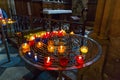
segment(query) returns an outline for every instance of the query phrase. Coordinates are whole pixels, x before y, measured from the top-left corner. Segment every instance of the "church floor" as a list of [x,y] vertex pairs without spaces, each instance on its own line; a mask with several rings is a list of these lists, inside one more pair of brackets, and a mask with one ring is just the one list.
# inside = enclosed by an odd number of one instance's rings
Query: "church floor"
[[[11,60],[9,63],[6,55],[6,53],[5,48],[3,44],[1,44],[0,47],[0,80],[32,80],[30,79],[34,80],[32,79],[33,75],[25,66],[25,65],[24,61],[22,61],[18,54],[18,50],[13,47],[11,47],[13,46],[9,44],[8,47],[9,47],[9,51]],[[36,78],[35,80],[56,80],[56,78],[51,76],[47,71],[45,71],[37,77]]]

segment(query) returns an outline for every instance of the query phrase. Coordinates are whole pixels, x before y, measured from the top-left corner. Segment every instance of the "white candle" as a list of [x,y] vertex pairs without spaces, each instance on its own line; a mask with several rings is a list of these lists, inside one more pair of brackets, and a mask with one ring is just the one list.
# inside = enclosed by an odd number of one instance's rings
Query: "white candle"
[[31,56],[31,52],[28,52],[28,55]]
[[35,61],[38,61],[38,58],[36,54],[34,57]]

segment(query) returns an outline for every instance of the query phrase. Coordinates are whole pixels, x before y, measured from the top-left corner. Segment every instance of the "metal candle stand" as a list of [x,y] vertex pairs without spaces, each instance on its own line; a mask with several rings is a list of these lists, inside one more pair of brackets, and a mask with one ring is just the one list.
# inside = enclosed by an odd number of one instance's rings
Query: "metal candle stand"
[[[8,19],[6,18],[7,19],[1,18],[0,21],[0,25],[2,33],[3,39],[3,44],[4,44],[7,56],[7,59],[4,59],[1,65],[3,67],[8,67],[13,66],[17,64],[18,64],[18,63],[20,59],[16,57],[12,57],[11,58],[10,53],[7,40],[7,33],[6,35],[5,31],[7,28],[9,24],[12,24],[16,22],[9,18]],[[5,30],[5,28],[6,28],[6,29]],[[6,63],[6,61],[7,61],[7,62]]]
[[[100,57],[102,53],[102,50],[100,45],[94,40],[90,38],[79,35],[73,34],[68,34],[63,32],[60,35],[58,30],[57,33],[53,34],[53,32],[47,32],[39,36],[39,37],[34,34],[34,38],[30,39],[30,37],[26,39],[26,42],[22,44],[19,50],[20,55],[24,61],[25,61],[29,64],[32,65],[37,68],[41,70],[54,70],[59,71],[59,73],[58,80],[62,80],[62,71],[65,70],[69,70],[83,68],[92,64],[97,61]],[[39,44],[39,46],[37,46],[38,42]]]

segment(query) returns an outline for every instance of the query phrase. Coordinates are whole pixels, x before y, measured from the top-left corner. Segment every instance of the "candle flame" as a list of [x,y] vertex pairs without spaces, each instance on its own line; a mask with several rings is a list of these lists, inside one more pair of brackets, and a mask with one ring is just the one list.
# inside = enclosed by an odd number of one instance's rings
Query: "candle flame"
[[82,59],[82,56],[79,56],[78,59]]
[[58,52],[60,53],[64,53],[66,48],[65,47],[65,46],[60,45],[58,48]]
[[31,52],[28,52],[29,55],[31,55]]
[[60,49],[63,49],[63,46],[60,46]]
[[72,35],[75,33],[73,31],[69,33]]
[[81,52],[83,53],[87,53],[88,51],[88,47],[86,46],[82,46],[80,49]]
[[50,61],[50,57],[47,57],[47,61],[45,62],[49,63]]
[[32,36],[31,35],[30,40],[34,40],[35,38],[36,37]]
[[37,60],[37,55],[34,56],[35,60]]

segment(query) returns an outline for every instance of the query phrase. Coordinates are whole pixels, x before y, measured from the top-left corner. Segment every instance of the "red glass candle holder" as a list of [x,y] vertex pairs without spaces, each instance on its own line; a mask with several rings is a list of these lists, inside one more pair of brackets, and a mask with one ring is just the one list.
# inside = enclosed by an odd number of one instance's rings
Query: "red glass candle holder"
[[60,65],[64,67],[67,66],[67,65],[69,61],[66,57],[62,57],[61,59],[60,57]]
[[63,36],[63,32],[62,31],[58,31],[58,37],[62,37]]
[[53,36],[57,36],[58,32],[59,31],[55,31],[51,32],[51,34],[52,38]]
[[32,35],[29,39],[29,45],[32,46],[34,45],[35,41],[35,37],[33,36]]
[[44,60],[44,64],[47,68],[48,67],[52,65],[51,57],[45,57]]
[[84,60],[82,55],[79,55],[75,57],[76,61],[78,65],[83,65],[84,64]]
[[42,38],[48,39],[49,37],[50,39],[50,32],[46,32],[43,36]]

